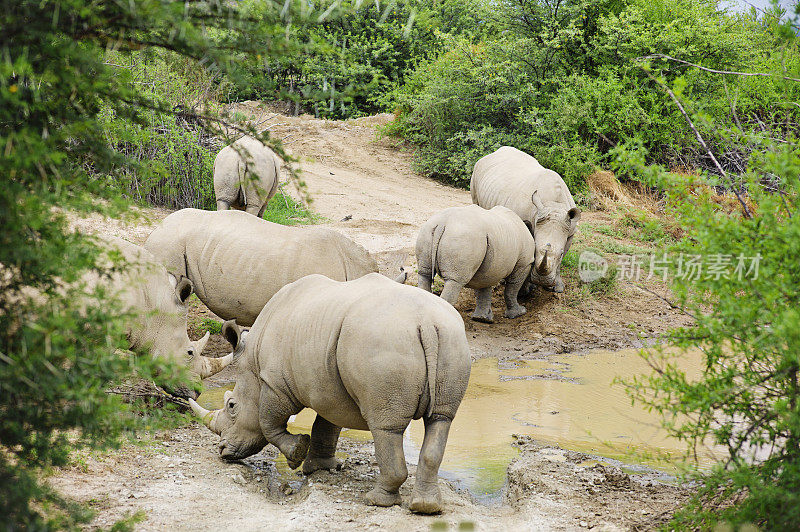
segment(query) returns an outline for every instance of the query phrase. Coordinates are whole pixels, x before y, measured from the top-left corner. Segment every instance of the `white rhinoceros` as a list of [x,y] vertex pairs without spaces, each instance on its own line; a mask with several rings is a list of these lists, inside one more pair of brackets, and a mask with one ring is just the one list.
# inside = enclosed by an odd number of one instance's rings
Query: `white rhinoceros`
[[505,317],[515,318],[525,313],[526,309],[517,302],[517,295],[524,281],[529,278],[534,257],[534,240],[526,226],[514,212],[500,205],[488,210],[476,205],[449,208],[435,215],[421,227],[416,244],[416,253],[418,264],[419,287],[430,292],[432,279],[437,272],[445,282],[441,297],[452,305],[456,303],[459,293],[464,286],[475,289],[476,308],[472,316],[473,320],[489,323],[494,321],[491,307],[492,287],[505,280],[504,296],[506,307]]
[[227,210],[231,207],[244,210],[248,213],[262,217],[268,201],[276,193],[279,177],[279,170],[283,162],[272,150],[253,137],[245,136],[220,151],[215,159],[213,174],[214,189],[218,210]]
[[504,146],[478,160],[474,167],[470,186],[473,203],[488,209],[498,205],[507,207],[516,213],[528,227],[535,240],[536,249],[532,281],[545,288],[557,292],[563,292],[564,284],[560,274],[561,262],[569,248],[581,214],[568,188],[559,174],[542,166],[535,158],[513,147]]
[[[369,505],[388,506],[402,503],[399,488],[408,477],[403,448],[403,434],[412,419],[424,419],[425,429],[410,506],[413,512],[434,513],[441,511],[442,505],[437,479],[449,429],[468,385],[471,361],[463,321],[457,311],[444,301],[415,287],[400,285],[378,274],[370,274],[354,281],[338,283],[320,275],[309,275],[281,289],[264,308],[245,339],[234,322],[226,322],[222,333],[231,341],[237,361],[236,388],[225,393],[222,409],[211,412],[190,401],[192,408],[212,431],[220,435],[219,452],[224,459],[240,459],[258,452],[270,442],[284,454],[290,467],[296,468],[305,460],[302,471],[306,474],[339,466],[334,456],[341,427],[372,431],[380,473],[375,486],[365,497]],[[317,412],[310,437],[287,432],[287,420],[306,407]]]
[[206,211],[194,209],[184,209],[170,214],[153,231],[143,245],[173,274],[186,276],[193,282],[198,297],[210,310],[225,320],[236,319],[240,325],[251,326],[263,307],[276,292],[287,284],[309,274],[318,273],[335,280],[352,280],[378,270],[377,263],[364,248],[334,230],[316,227],[291,227],[273,223],[248,215],[240,211]]
[[209,333],[199,340],[191,341],[187,334],[187,311],[186,302],[193,292],[193,286],[190,280],[170,274],[146,249],[118,238],[104,236],[101,241],[111,250],[118,249],[125,261],[125,266],[109,278],[102,278],[96,273],[90,273],[83,277],[89,288],[103,282],[112,292],[117,294],[122,305],[121,310],[136,316],[128,329],[128,338],[132,348],[148,348],[154,357],[168,359],[188,367],[193,378],[192,387],[184,386],[169,391],[183,397],[196,397],[200,386],[200,379],[213,375],[231,362],[232,356],[217,358],[206,357],[201,355],[209,337]]

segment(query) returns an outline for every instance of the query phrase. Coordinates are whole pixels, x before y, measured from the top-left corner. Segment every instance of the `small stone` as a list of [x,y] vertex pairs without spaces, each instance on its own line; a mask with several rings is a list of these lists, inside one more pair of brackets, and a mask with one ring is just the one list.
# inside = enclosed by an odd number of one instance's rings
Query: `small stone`
[[585,521],[580,521],[579,525],[583,528],[587,528],[588,527],[588,523]]
[[288,496],[292,494],[293,493],[293,489],[292,488],[287,486],[283,491],[284,495]]
[[255,478],[256,482],[261,482],[262,480],[263,479],[259,476],[258,476]]
[[245,478],[240,474],[236,474],[231,477],[233,482],[240,485],[245,485],[247,482]]

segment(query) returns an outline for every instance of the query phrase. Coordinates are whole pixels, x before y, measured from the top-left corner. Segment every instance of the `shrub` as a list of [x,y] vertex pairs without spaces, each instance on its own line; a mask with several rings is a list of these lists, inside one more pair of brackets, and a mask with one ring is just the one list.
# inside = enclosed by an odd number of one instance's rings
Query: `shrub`
[[682,115],[660,88],[658,81],[682,79],[683,88],[699,118],[696,124],[713,148],[719,150],[724,168],[738,172],[746,163],[753,146],[730,132],[762,123],[765,131],[778,131],[798,122],[800,109],[775,102],[798,100],[800,87],[789,87],[777,77],[718,76],[653,54],[662,54],[715,69],[754,70],[771,73],[797,70],[800,61],[794,41],[787,37],[773,17],[731,14],[718,9],[716,0],[644,1],[576,0],[552,4],[529,0],[501,2],[499,8],[506,16],[506,28],[495,37],[475,44],[468,38],[447,39],[442,55],[420,64],[392,96],[399,109],[398,122],[386,130],[419,145],[415,161],[420,171],[463,187],[476,160],[501,144],[512,145],[535,156],[543,164],[559,172],[574,192],[584,189],[584,178],[598,166],[611,166],[613,147],[633,142],[642,149],[649,162],[675,167],[714,169],[707,155],[697,148],[694,133],[684,127]]

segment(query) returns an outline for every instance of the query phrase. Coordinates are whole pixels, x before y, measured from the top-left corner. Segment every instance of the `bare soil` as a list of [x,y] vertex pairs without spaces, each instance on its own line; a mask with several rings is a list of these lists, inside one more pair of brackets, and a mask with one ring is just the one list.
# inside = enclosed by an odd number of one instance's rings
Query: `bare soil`
[[[285,469],[273,446],[240,463],[224,463],[216,452],[216,437],[200,425],[194,425],[143,436],[143,442],[112,453],[77,455],[74,466],[55,472],[50,482],[65,495],[90,504],[98,513],[90,527],[106,527],[127,514],[144,510],[144,518],[136,530],[386,529],[427,530],[439,520],[456,529],[461,522],[473,522],[478,530],[557,530],[587,528],[598,530],[653,529],[689,496],[686,489],[659,482],[663,477],[655,473],[630,476],[614,466],[598,463],[589,456],[540,444],[524,437],[517,442],[520,454],[509,466],[507,484],[497,502],[484,504],[440,479],[446,510],[441,516],[416,516],[405,507],[375,508],[363,504],[362,495],[369,490],[377,472],[372,444],[343,438],[339,444],[345,467],[339,472],[318,472],[308,478]],[[434,213],[450,206],[470,204],[470,193],[422,177],[411,169],[412,152],[392,139],[380,139],[375,128],[393,118],[388,114],[342,122],[276,115],[265,123],[298,159],[313,202],[311,208],[328,220],[323,224],[344,233],[376,255],[382,273],[394,277],[402,265],[411,273],[408,283],[416,284],[413,248],[419,226]],[[502,299],[495,294],[495,324],[474,323],[468,318],[475,305],[471,290],[464,290],[456,307],[464,317],[473,357],[525,358],[597,348],[616,349],[641,346],[688,319],[639,285],[622,281],[610,295],[582,296],[573,277],[563,295],[537,291],[525,304],[528,313],[514,321],[503,318]],[[82,229],[117,235],[137,243],[143,242],[153,225],[170,212],[163,209],[142,209],[142,217],[131,225],[95,218],[75,221]],[[608,213],[584,211],[582,221],[587,227],[609,221]],[[245,102],[236,109],[253,117],[271,116],[254,102]],[[207,355],[227,354],[228,345],[217,335],[208,344]],[[215,317],[198,301],[193,302],[190,321],[197,323],[204,317]],[[232,382],[228,369],[214,377],[207,385]],[[409,465],[411,476],[401,490],[406,500],[413,486],[414,465]],[[640,285],[666,295],[664,287],[652,282]],[[575,242],[591,242],[592,234],[581,234]]]

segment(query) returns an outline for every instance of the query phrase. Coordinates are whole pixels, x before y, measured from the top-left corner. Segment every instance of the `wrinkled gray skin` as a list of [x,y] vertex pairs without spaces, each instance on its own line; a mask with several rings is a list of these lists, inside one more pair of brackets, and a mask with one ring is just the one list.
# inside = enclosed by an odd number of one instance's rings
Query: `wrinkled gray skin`
[[581,213],[562,178],[555,172],[545,168],[533,157],[513,147],[505,146],[478,160],[474,168],[470,186],[473,203],[488,209],[498,205],[507,207],[516,213],[529,228],[534,238],[536,247],[534,267],[531,273],[531,281],[551,291],[563,292],[564,285],[560,272],[562,259],[570,247]]
[[[378,274],[370,274],[354,281],[336,282],[319,275],[309,275],[281,289],[265,307],[245,339],[234,322],[226,322],[222,332],[234,346],[237,373],[235,389],[225,394],[224,408],[211,412],[190,401],[192,408],[221,439],[218,450],[224,459],[240,459],[258,452],[269,442],[277,446],[293,469],[303,463],[303,473],[340,467],[334,456],[341,427],[372,431],[380,474],[374,488],[365,495],[370,505],[389,506],[401,503],[399,489],[408,476],[403,450],[403,433],[412,419],[424,419],[425,430],[410,507],[413,512],[440,513],[442,505],[437,478],[451,422],[465,393],[470,373],[471,359],[462,320],[458,312],[444,301],[415,287],[401,285]],[[287,420],[306,407],[318,413],[310,436],[287,433]]]
[[217,204],[217,210],[226,210],[230,208],[245,210],[247,213],[262,217],[268,201],[276,193],[279,176],[279,169],[284,163],[269,147],[265,146],[258,140],[249,136],[244,136],[221,150],[215,159],[213,177],[214,190]]
[[523,283],[529,276],[534,258],[534,240],[526,226],[514,212],[500,205],[488,210],[476,205],[469,206],[449,208],[435,215],[421,227],[416,244],[416,253],[418,264],[418,287],[430,292],[433,277],[437,272],[445,282],[441,297],[454,306],[459,294],[464,286],[474,289],[476,297],[476,308],[472,316],[473,320],[489,323],[494,321],[491,307],[492,287],[505,280],[504,298],[507,318],[515,318],[524,314],[527,310],[517,302],[517,295]]
[[219,371],[231,362],[232,358],[210,358],[201,355],[209,337],[208,333],[198,341],[191,341],[187,334],[187,311],[186,302],[194,290],[192,282],[185,278],[179,278],[167,272],[146,249],[118,238],[105,237],[100,241],[120,251],[128,266],[120,272],[113,274],[110,279],[100,278],[97,273],[87,274],[84,278],[89,289],[103,282],[119,296],[123,311],[134,313],[138,317],[129,325],[128,336],[132,348],[148,348],[154,358],[163,358],[187,366],[192,377],[191,384],[167,391],[183,397],[196,397],[200,387],[200,380]]
[[[376,262],[365,249],[338,232],[329,229],[316,227],[289,227],[269,222],[239,211],[206,211],[194,209],[184,209],[170,214],[151,233],[144,245],[171,273],[184,276],[192,281],[199,299],[214,313],[226,320],[235,319],[241,325],[252,325],[263,307],[275,293],[285,285],[309,274],[318,273],[335,280],[351,280],[378,270]],[[402,282],[406,279],[403,273],[398,280]]]

